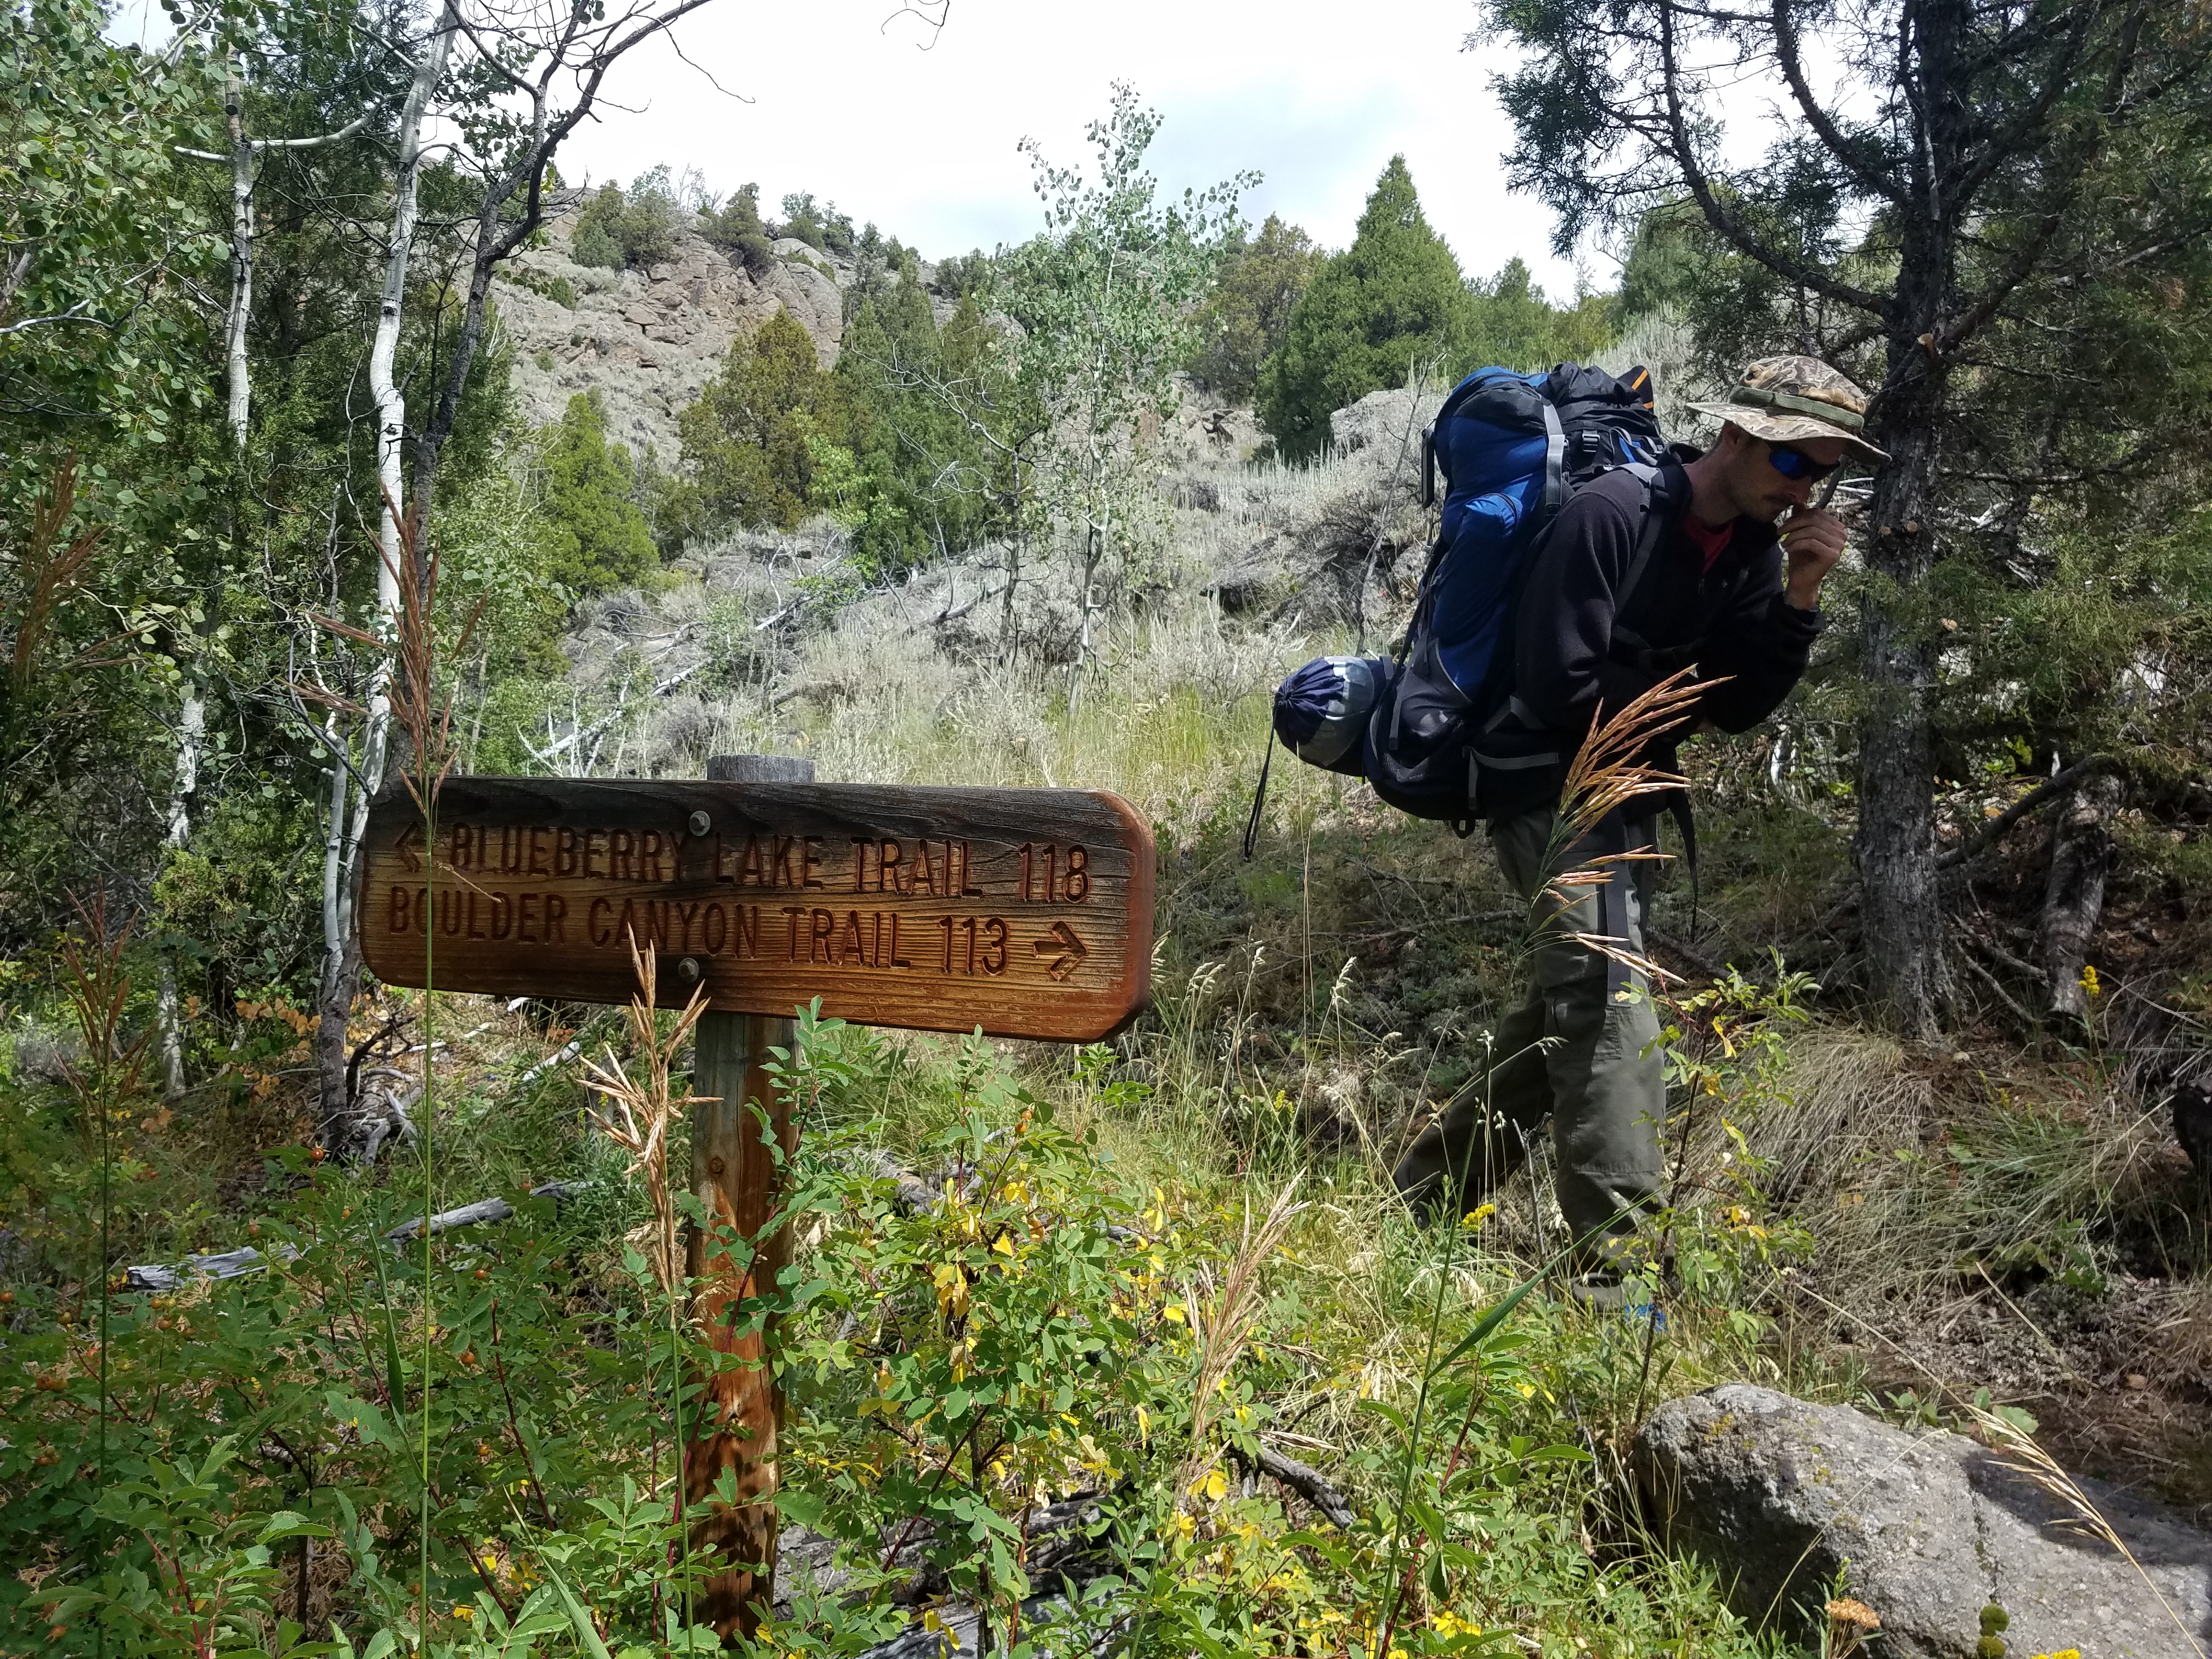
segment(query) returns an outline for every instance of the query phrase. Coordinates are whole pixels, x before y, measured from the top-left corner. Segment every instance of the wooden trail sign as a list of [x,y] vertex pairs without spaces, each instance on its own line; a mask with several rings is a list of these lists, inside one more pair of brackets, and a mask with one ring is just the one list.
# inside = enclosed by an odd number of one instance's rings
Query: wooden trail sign
[[655,945],[665,1001],[680,1005],[702,980],[714,1009],[784,1016],[818,995],[824,1013],[859,1023],[1065,1041],[1091,1041],[1113,1033],[1145,1007],[1149,988],[1155,856],[1150,829],[1120,797],[1098,792],[793,783],[453,777],[442,786],[433,838],[404,785],[386,788],[371,809],[359,913],[365,962],[386,983],[422,987],[433,963],[438,988],[621,1004],[635,988],[628,942]]

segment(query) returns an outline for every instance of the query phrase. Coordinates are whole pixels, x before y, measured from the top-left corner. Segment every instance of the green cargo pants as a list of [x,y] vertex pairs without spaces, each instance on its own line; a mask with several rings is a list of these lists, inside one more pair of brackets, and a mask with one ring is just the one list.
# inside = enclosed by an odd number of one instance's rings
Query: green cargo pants
[[[1572,935],[1587,934],[1618,941],[1641,957],[1651,864],[1639,860],[1613,864],[1602,884],[1576,890],[1571,904],[1544,888],[1557,872],[1583,868],[1594,856],[1656,847],[1654,820],[1611,817],[1546,868],[1555,813],[1548,807],[1494,823],[1488,833],[1507,881],[1531,902],[1530,926],[1536,930],[1528,995],[1498,1024],[1488,1054],[1486,1083],[1480,1076],[1414,1141],[1393,1173],[1396,1188],[1423,1218],[1469,1212],[1519,1167],[1547,1116],[1553,1120],[1558,1199],[1570,1231],[1577,1239],[1601,1229],[1618,1240],[1633,1234],[1638,1212],[1657,1206],[1661,1189],[1664,1083],[1657,1021],[1644,976]],[[1593,1267],[1617,1254],[1617,1246],[1593,1250]]]

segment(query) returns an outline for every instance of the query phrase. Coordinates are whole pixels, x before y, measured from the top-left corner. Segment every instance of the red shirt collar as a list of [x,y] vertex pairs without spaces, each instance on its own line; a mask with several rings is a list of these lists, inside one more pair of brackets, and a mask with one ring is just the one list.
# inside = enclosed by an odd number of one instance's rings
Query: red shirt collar
[[1704,571],[1709,573],[1733,539],[1735,526],[1733,520],[1717,527],[1709,527],[1698,520],[1693,513],[1685,513],[1680,526],[1683,533],[1698,550],[1702,556]]

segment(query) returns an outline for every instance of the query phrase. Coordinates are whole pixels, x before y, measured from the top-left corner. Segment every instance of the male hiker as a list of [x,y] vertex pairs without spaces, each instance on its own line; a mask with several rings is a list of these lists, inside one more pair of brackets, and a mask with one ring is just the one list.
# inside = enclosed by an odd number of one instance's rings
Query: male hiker
[[[1629,593],[1648,486],[1626,468],[1603,473],[1570,497],[1532,559],[1516,612],[1510,715],[1482,744],[1504,741],[1526,763],[1484,768],[1482,807],[1502,870],[1516,890],[1535,902],[1551,878],[1599,856],[1652,847],[1663,796],[1633,799],[1571,848],[1552,845],[1565,765],[1592,726],[1682,666],[1711,684],[1678,732],[1707,726],[1741,732],[1768,716],[1800,678],[1820,626],[1817,595],[1845,546],[1841,520],[1810,504],[1816,489],[1845,458],[1884,459],[1860,438],[1866,398],[1858,387],[1817,360],[1793,355],[1752,363],[1725,404],[1692,406],[1726,422],[1709,452],[1676,444],[1650,490],[1650,508],[1668,520]],[[1642,1212],[1660,1202],[1664,1095],[1656,1018],[1639,975],[1571,935],[1604,937],[1640,957],[1651,864],[1633,860],[1610,865],[1608,879],[1565,905],[1545,897],[1528,995],[1495,1032],[1487,1091],[1472,1087],[1415,1141],[1393,1173],[1397,1188],[1424,1217],[1462,1214],[1519,1164],[1547,1116],[1553,1118],[1558,1198],[1571,1234],[1609,1236],[1581,1267],[1577,1291],[1601,1302],[1620,1295],[1612,1271]],[[1660,738],[1642,758],[1673,771],[1675,738]]]

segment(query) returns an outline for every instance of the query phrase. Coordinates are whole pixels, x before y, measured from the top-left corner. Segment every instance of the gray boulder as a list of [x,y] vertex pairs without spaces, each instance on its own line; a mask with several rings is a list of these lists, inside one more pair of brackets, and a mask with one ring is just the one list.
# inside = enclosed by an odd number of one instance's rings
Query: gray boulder
[[1443,392],[1434,389],[1400,387],[1375,392],[1329,416],[1331,443],[1337,454],[1347,456],[1371,451],[1370,459],[1385,470],[1397,470],[1412,477],[1419,459],[1421,431],[1441,405]]
[[2134,1564],[2081,1524],[2078,1513],[1997,1453],[1956,1433],[1905,1431],[1845,1407],[1820,1407],[1752,1385],[1729,1384],[1668,1403],[1654,1413],[1637,1438],[1632,1462],[1648,1516],[1662,1540],[1705,1559],[1729,1586],[1730,1603],[1746,1618],[1809,1632],[1838,1574],[1881,1618],[1884,1659],[1974,1659],[1980,1608],[1995,1601],[2011,1616],[2003,1640],[2017,1659],[2075,1648],[2087,1659],[2198,1659],[2212,1644],[2212,1539],[2155,1506],[2085,1478],[2075,1481],[2134,1556]]

